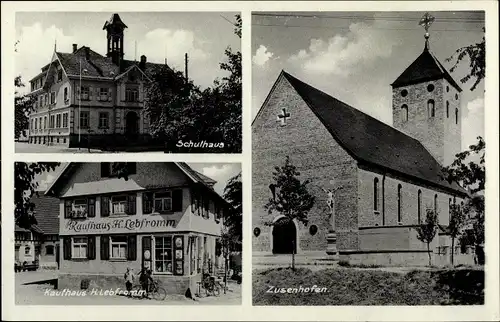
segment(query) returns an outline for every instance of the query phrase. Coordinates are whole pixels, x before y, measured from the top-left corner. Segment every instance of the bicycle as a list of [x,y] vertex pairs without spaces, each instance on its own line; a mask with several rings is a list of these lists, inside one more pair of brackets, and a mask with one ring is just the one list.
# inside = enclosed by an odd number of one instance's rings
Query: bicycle
[[[146,292],[146,293],[145,297],[150,298],[149,296],[154,299],[156,300],[163,301],[166,297],[167,294],[165,289],[159,285],[159,281],[153,281],[148,284],[149,292]],[[145,290],[143,290],[142,285],[138,284],[140,285],[135,285],[132,290],[132,294],[136,294],[140,296],[144,297],[144,294]]]
[[202,297],[202,290],[206,291],[205,292],[205,296],[219,296],[224,287],[219,281],[215,281],[215,277],[207,276],[203,281],[199,282],[201,288],[199,291],[199,296]]

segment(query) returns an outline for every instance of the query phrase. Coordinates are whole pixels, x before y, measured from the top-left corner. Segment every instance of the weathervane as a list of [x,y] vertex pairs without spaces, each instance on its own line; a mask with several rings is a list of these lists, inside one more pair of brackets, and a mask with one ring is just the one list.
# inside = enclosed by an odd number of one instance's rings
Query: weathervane
[[435,17],[426,12],[422,18],[421,19],[419,23],[420,26],[423,26],[426,32],[424,38],[425,36],[425,47],[427,50],[428,46],[428,40],[430,36],[428,31],[435,19]]

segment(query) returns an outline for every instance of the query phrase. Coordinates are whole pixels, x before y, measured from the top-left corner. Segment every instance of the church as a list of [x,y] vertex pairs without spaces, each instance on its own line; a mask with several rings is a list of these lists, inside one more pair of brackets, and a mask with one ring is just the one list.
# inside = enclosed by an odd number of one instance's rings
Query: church
[[162,68],[170,68],[165,64],[150,63],[143,54],[138,62],[124,59],[124,30],[128,27],[115,12],[104,24],[103,29],[106,33],[107,50],[105,57],[86,46],[78,47],[78,44],[73,44],[72,53],[54,51],[51,62],[41,68],[41,73],[30,80],[31,88],[30,94],[34,99],[33,111],[29,117],[29,142],[35,144],[55,145],[69,147],[85,146],[89,144],[95,146],[118,145],[124,145],[128,142],[134,141],[139,142],[148,140],[150,118],[143,114],[145,84],[150,80],[151,73]]
[[[434,265],[447,265],[451,252],[455,252],[455,263],[471,263],[473,257],[455,244],[455,249],[450,249],[451,240],[447,232],[451,205],[463,202],[469,193],[456,183],[446,182],[441,171],[442,165],[449,165],[461,148],[461,88],[430,50],[427,33],[422,53],[401,74],[392,84],[392,104],[393,126],[388,125],[307,84],[284,71],[279,75],[252,124],[252,172],[253,250],[254,258],[294,253],[312,263],[316,260],[328,258],[354,264],[377,265],[427,265],[429,253],[426,244],[417,239],[416,227],[425,222],[426,210],[430,208],[438,212],[439,230],[430,247],[430,255]],[[271,188],[274,168],[284,164],[286,157],[298,168],[301,181],[309,179],[308,191],[315,197],[315,202],[308,214],[308,225],[294,221],[284,225],[275,225],[283,216],[276,212],[269,214],[264,206],[274,194]]]

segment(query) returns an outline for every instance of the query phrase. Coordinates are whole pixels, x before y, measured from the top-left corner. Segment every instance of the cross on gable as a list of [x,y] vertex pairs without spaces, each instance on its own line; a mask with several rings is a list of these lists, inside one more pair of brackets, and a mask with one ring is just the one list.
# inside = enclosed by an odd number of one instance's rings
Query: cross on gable
[[285,110],[287,109],[285,108],[283,108],[281,114],[278,114],[277,117],[277,121],[279,121],[281,122],[281,126],[285,126],[286,124],[286,119],[291,117],[291,114]]
[[434,17],[427,12],[424,15],[421,19],[419,23],[419,25],[424,27],[424,28],[427,33],[430,26],[431,26],[435,19],[435,17]]

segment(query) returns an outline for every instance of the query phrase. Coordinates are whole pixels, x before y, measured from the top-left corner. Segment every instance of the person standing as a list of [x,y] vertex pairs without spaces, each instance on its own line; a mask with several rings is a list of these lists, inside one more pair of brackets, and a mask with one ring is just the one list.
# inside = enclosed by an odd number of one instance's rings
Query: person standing
[[134,275],[132,270],[128,267],[127,268],[126,272],[124,275],[126,287],[128,297],[131,297],[132,295],[131,293],[134,280]]

